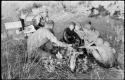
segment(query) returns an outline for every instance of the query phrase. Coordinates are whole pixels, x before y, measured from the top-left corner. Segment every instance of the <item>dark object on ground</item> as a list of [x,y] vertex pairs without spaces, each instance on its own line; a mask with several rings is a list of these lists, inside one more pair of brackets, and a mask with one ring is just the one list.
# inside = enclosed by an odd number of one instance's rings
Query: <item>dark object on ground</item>
[[100,6],[96,9],[99,11],[99,15],[102,11],[103,12],[107,10],[103,7],[105,6],[99,5]]
[[119,17],[120,13],[120,11],[115,11],[113,15],[115,17]]
[[[99,7],[97,8],[92,7],[91,10],[91,15],[90,13],[89,17],[93,17],[104,16],[110,15],[110,12],[103,7],[105,6],[99,5]],[[96,10],[100,13],[96,14],[94,13],[94,10]]]
[[93,64],[95,64],[95,62],[94,58],[91,54],[87,53],[87,51],[84,47],[83,52],[83,54],[81,54],[77,57],[76,64],[75,72],[78,73],[89,73],[93,68]]
[[98,17],[100,15],[98,14],[91,14],[87,17]]
[[118,10],[116,11],[115,11],[111,17],[112,19],[119,20],[123,20],[119,18],[121,14],[119,10]]
[[19,27],[19,31],[22,31],[24,29],[20,28]]
[[94,10],[97,8],[93,7],[90,9],[92,15],[93,13],[94,15]]
[[97,10],[97,8],[93,7],[90,9],[91,12],[89,16],[87,17],[95,17],[99,16],[99,14],[95,14],[94,11],[95,10]]

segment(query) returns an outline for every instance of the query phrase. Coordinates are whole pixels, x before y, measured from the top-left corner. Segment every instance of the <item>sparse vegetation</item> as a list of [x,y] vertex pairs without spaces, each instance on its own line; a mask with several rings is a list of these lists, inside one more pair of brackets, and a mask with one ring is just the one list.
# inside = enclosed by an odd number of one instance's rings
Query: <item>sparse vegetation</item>
[[[123,60],[121,60],[117,57],[119,64],[117,64],[121,67],[118,69],[115,68],[109,69],[108,70],[98,66],[88,74],[78,74],[72,73],[67,65],[56,65],[55,70],[54,72],[48,72],[43,63],[45,62],[41,59],[41,55],[37,53],[39,52],[37,50],[32,53],[34,55],[31,60],[31,64],[28,60],[27,54],[28,56],[27,49],[27,40],[25,39],[15,40],[12,38],[11,38],[7,40],[1,40],[1,73],[2,79],[49,79],[47,78],[52,79],[123,79],[124,77],[124,64]],[[103,22],[103,18],[97,19],[92,19],[90,17],[89,21],[91,19],[94,25],[95,28],[100,31],[101,35],[102,38],[110,43],[112,47],[116,49],[117,55],[122,54],[119,56],[124,56],[124,50],[123,52],[124,47],[123,42],[124,44],[124,38],[123,40],[124,32],[124,28],[123,23],[117,20],[111,21],[108,25]],[[47,5],[50,7],[51,17],[56,22],[55,29],[56,36],[60,36],[60,34],[65,27],[66,24],[72,20],[75,20],[82,24],[84,24],[84,20],[85,21],[89,19],[82,15],[79,16],[75,15],[76,13],[71,13],[69,12],[75,11],[77,12],[77,10],[75,10],[80,8],[73,7],[69,9],[68,8],[64,3],[57,4],[53,3],[53,5],[49,3],[46,2],[45,5]],[[42,7],[43,3],[42,4],[34,3],[32,7],[27,7],[26,9],[29,13],[34,6],[35,8]],[[14,21],[6,18],[5,21],[6,22]],[[85,4],[85,3],[81,1],[79,4],[81,5]],[[106,31],[107,27],[110,27],[107,29],[111,29],[112,30],[107,30]],[[117,26],[117,24],[120,24],[120,26]],[[111,38],[108,37],[111,36]],[[65,13],[67,14],[62,14]],[[2,17],[4,16],[3,14]],[[15,15],[10,15],[13,16]],[[29,65],[30,63],[30,67]]]

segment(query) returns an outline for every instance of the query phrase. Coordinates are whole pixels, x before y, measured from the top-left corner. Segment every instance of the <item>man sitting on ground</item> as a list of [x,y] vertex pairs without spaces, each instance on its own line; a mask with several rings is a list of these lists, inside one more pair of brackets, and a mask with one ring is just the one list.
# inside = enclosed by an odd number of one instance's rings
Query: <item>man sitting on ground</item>
[[29,56],[31,52],[36,49],[42,46],[43,48],[45,44],[49,41],[50,41],[54,43],[58,46],[65,47],[70,47],[71,45],[63,43],[58,40],[57,39],[54,35],[50,30],[53,30],[54,24],[54,22],[53,21],[49,21],[48,23],[47,21],[45,28],[41,28],[35,32],[30,36],[29,37],[27,43],[28,50]]

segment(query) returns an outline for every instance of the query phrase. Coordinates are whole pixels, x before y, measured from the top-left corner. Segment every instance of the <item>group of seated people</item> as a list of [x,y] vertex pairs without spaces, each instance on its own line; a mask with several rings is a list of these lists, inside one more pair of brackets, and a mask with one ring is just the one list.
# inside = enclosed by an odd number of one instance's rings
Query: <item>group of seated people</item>
[[[63,30],[63,34],[62,38],[63,42],[59,41],[55,36],[53,32],[54,22],[52,20],[48,20],[48,18],[46,17],[42,17],[42,16],[41,12],[36,18],[36,21],[34,18],[33,23],[34,21],[33,25],[34,27],[37,31],[32,34],[28,39],[28,47],[29,49],[27,50],[31,51],[34,47],[35,50],[36,47],[40,47],[41,45],[44,46],[48,41],[48,40],[52,42],[53,42],[59,46],[66,47],[72,47],[76,49],[77,49],[81,46],[84,46],[89,49],[91,48],[92,52],[93,51],[92,55],[99,61],[103,63],[107,63],[111,62],[109,58],[112,58],[112,52],[110,50],[108,42],[106,43],[105,41],[104,44],[102,39],[98,38],[99,36],[99,32],[95,30],[95,28],[90,24],[92,24],[91,21],[89,21],[83,26],[82,26],[79,24],[75,22],[70,22],[67,28],[65,28],[64,32]],[[102,46],[106,49],[109,51],[107,52],[111,52],[111,54],[109,53],[103,52],[105,51],[101,52],[102,51],[101,49],[103,48],[99,49],[100,47],[97,46],[100,46],[101,43],[101,48]],[[35,45],[38,43],[33,42],[30,42],[31,40],[35,38],[37,39],[38,36],[39,36],[40,39],[36,41],[39,42],[38,45]],[[39,33],[42,33],[40,34],[42,35],[35,36]],[[97,53],[99,52],[95,50],[100,50],[100,54]],[[46,27],[44,28],[39,28],[41,27]],[[103,46],[104,45],[102,44],[106,45],[105,47]],[[100,56],[101,54],[101,58]],[[66,43],[63,43],[64,42]]]
[[99,63],[103,63],[101,65],[103,64],[103,67],[110,67],[114,65],[114,55],[115,51],[114,48],[111,48],[109,43],[107,41],[103,41],[103,39],[98,37],[100,36],[100,34],[95,28],[91,26],[91,21],[88,21],[84,26],[84,28],[82,25],[82,27],[74,22],[71,22],[69,26],[64,30],[63,37],[63,41],[69,44],[73,44],[73,47],[78,50],[79,47],[81,46],[85,46],[84,49],[91,50],[92,50],[92,54]]
[[[85,39],[84,41],[85,37],[85,33],[88,31],[95,30],[92,26],[91,28],[91,21],[89,21],[84,25],[86,26],[82,27],[78,24],[74,23],[76,22],[71,22],[68,27],[64,30],[63,37],[63,41],[69,44],[73,44],[78,47],[79,46],[84,46],[85,44]],[[95,32],[98,36],[99,33],[95,31]],[[94,37],[94,36],[93,35],[93,37]]]
[[[113,53],[113,49],[109,46],[111,45],[106,41],[103,41],[103,39],[99,38],[100,33],[94,29],[91,25],[92,24],[91,21],[89,21],[83,26],[81,26],[75,22],[70,22],[67,28],[65,28],[63,32],[62,41],[59,41],[56,37],[53,32],[54,24],[54,22],[50,20],[46,23],[45,22],[45,27],[39,29],[30,36],[29,37],[27,41],[28,53],[30,54],[34,49],[39,48],[43,50],[44,51],[45,51],[44,48],[45,46],[48,42],[49,41],[55,44],[59,47],[59,46],[62,47],[72,48],[77,50],[82,46],[84,47],[81,49],[86,49],[91,51],[93,53],[91,53],[96,60],[101,63],[104,64],[105,67],[112,67],[114,63],[114,57],[115,51],[115,49]],[[35,41],[31,41],[34,39],[35,39]],[[41,35],[38,35],[39,34]]]

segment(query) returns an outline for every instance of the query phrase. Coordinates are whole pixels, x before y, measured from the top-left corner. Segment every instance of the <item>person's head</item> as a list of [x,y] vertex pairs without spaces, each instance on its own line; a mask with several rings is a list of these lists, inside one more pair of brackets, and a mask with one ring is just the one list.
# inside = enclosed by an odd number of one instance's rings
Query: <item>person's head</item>
[[53,20],[49,20],[49,21],[45,23],[45,28],[53,30],[54,26],[54,21]]
[[76,23],[75,22],[71,22],[69,25],[69,29],[71,30],[75,30],[74,29],[76,25]]
[[102,38],[98,38],[96,42],[96,45],[100,45],[103,44],[103,39]]
[[86,23],[84,27],[87,29],[91,29],[91,22],[90,21]]
[[75,27],[75,30],[80,30],[81,29],[81,25],[79,24],[78,23]]
[[110,43],[107,41],[105,41],[104,44],[105,46],[110,47]]
[[46,17],[48,14],[49,13],[45,10],[41,10],[39,14],[41,16]]

